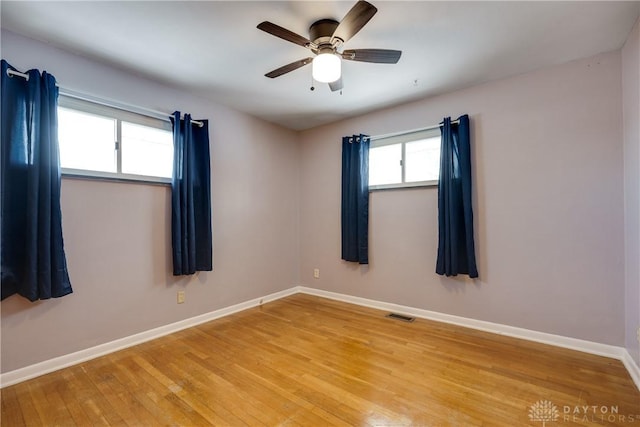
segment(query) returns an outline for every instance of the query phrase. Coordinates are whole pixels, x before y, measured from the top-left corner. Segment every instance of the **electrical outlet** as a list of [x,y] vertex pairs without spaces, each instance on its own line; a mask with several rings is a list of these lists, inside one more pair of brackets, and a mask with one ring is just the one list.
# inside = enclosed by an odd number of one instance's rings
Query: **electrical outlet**
[[320,277],[320,270],[317,268],[316,267],[313,271],[313,276],[315,279],[319,279]]
[[183,290],[179,291],[178,290],[177,297],[177,303],[180,304],[184,303],[185,301],[185,291]]

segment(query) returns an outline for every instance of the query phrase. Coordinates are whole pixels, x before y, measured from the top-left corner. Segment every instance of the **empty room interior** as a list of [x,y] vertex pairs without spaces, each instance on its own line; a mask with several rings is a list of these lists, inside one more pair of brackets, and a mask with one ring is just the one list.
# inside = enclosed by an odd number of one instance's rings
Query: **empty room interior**
[[465,1],[2,1],[0,5],[2,70],[2,278],[0,380],[2,426],[194,426],[335,426],[640,426],[640,1],[503,2]]

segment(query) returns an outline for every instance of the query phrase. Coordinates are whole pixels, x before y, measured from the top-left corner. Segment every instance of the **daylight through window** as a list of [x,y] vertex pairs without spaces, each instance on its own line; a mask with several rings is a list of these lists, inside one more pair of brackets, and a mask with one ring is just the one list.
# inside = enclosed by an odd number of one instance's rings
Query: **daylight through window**
[[385,138],[372,139],[369,154],[369,189],[401,188],[407,187],[437,185],[439,174],[441,137],[439,128],[423,131],[411,132],[406,134]]
[[173,156],[173,140],[170,122],[87,101],[61,96],[58,109],[58,132],[60,152],[60,160],[63,174],[94,177],[149,181],[168,182],[172,176]]

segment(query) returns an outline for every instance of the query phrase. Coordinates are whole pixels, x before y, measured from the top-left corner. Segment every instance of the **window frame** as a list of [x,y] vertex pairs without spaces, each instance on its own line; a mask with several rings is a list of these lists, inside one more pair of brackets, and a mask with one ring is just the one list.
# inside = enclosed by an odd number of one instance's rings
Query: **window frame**
[[57,107],[115,120],[116,129],[115,136],[116,172],[111,172],[61,167],[62,178],[69,178],[90,179],[125,182],[138,182],[164,185],[171,184],[173,178],[123,173],[122,169],[122,152],[123,148],[122,135],[122,122],[126,122],[172,132],[172,126],[168,117],[164,120],[139,113],[76,97],[60,93]]
[[389,136],[371,137],[370,149],[390,145],[401,145],[401,178],[402,182],[398,183],[388,184],[369,185],[369,191],[387,190],[408,188],[425,187],[438,187],[439,179],[434,180],[406,182],[406,144],[412,142],[441,136],[440,126],[425,129],[405,132]]

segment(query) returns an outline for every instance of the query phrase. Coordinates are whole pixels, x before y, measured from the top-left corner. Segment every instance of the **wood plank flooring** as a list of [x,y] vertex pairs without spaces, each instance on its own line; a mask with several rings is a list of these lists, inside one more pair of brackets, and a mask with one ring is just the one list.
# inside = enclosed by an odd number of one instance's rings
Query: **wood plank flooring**
[[599,425],[640,426],[640,394],[622,364],[616,360],[420,319],[411,324],[387,318],[380,311],[302,294],[298,294],[3,389],[1,397],[1,426],[162,426],[265,426],[554,426]]

